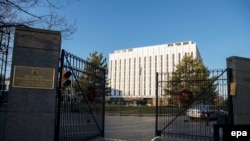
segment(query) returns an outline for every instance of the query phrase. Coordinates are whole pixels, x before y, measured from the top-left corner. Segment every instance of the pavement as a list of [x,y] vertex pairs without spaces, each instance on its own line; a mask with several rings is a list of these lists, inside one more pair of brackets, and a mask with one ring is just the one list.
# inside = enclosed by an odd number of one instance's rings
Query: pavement
[[[167,136],[159,137],[155,137],[155,116],[150,115],[142,116],[135,115],[133,116],[120,116],[116,115],[110,116],[112,115],[106,115],[105,118],[105,138],[99,138],[93,141],[193,141],[197,140],[198,141],[199,139],[188,138],[178,137],[171,137]],[[5,119],[5,111],[1,110],[0,111],[0,125],[4,123]],[[0,141],[4,130],[0,128]]]
[[155,117],[153,116],[106,116],[105,119],[105,139],[108,141],[108,140],[112,141],[149,141],[153,138],[154,138],[155,121]]
[[153,116],[112,116],[106,115],[105,120],[105,138],[101,139],[98,139],[98,141],[197,141],[201,139],[178,137],[170,136],[154,137],[155,133],[155,117]]

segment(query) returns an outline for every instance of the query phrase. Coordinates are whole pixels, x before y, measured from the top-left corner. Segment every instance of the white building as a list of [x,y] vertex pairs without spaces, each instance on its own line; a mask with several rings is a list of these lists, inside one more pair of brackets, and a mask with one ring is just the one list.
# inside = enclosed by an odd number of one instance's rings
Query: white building
[[109,55],[109,72],[108,76],[110,81],[111,93],[110,99],[116,100],[125,99],[125,100],[146,99],[152,102],[155,97],[155,76],[156,72],[170,72],[174,71],[175,67],[181,60],[185,55],[190,55],[197,59],[201,59],[199,51],[196,43],[191,41],[182,42],[157,45],[135,48],[120,50],[115,51]]

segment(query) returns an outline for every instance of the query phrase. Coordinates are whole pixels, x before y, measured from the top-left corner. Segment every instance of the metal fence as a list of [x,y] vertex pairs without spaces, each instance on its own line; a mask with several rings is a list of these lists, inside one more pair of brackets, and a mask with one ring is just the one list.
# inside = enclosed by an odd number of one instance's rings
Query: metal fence
[[14,33],[13,30],[13,28],[9,27],[8,28],[4,27],[0,27],[0,140],[4,140],[5,126],[7,109],[8,97],[9,86],[10,82],[10,77],[11,63],[13,44],[12,46]]
[[213,70],[205,72],[180,74],[172,73],[156,73],[156,118],[155,135],[158,136],[182,137],[187,138],[198,139],[213,140],[214,132],[214,125],[223,120],[225,121],[228,114],[228,89],[227,72],[227,68],[222,70]]
[[1,28],[0,29],[0,92],[0,107],[2,104],[6,104],[8,100],[8,94],[9,86],[10,80],[9,82],[11,64],[11,55],[12,51],[13,33],[13,28],[7,28],[3,27]]
[[[105,136],[104,135],[104,123],[105,83],[105,70],[94,65],[74,55],[62,50],[60,68],[59,81],[58,106],[57,116],[56,131],[56,140],[65,141],[90,140]],[[65,80],[64,75],[66,71],[67,74],[68,70],[70,76],[66,86],[63,84]]]

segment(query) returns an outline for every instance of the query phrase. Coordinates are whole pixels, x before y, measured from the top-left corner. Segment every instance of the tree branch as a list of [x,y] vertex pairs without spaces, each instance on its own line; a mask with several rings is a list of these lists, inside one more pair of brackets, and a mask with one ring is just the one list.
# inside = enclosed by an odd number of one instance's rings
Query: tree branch
[[8,0],[5,1],[7,2],[18,9],[19,10],[31,16],[36,18],[40,19],[43,17],[40,17],[29,12],[25,10],[16,4]]

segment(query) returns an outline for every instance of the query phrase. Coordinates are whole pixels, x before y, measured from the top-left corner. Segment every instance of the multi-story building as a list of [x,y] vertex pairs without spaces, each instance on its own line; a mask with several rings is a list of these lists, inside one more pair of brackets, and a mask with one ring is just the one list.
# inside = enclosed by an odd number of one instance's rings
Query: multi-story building
[[190,55],[194,58],[201,59],[201,57],[196,43],[191,41],[181,42],[165,44],[134,48],[119,50],[115,51],[109,55],[109,74],[108,74],[111,91],[110,99],[114,102],[122,99],[126,101],[131,101],[141,99],[147,99],[148,103],[154,104],[155,92],[155,76],[156,72],[173,72],[176,66],[182,59],[186,55]]

